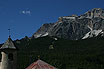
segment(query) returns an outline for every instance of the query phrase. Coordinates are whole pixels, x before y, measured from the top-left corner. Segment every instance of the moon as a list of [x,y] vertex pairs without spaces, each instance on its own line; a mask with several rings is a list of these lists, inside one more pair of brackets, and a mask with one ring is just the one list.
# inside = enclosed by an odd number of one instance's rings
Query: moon
[[25,15],[31,15],[31,11],[29,10],[23,10],[21,13]]

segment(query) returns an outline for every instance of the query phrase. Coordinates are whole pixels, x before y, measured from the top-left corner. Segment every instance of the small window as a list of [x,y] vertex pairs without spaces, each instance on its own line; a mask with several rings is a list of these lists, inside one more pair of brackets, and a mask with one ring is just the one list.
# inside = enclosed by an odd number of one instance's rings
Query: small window
[[2,55],[2,54],[0,54],[0,61],[1,63]]
[[13,54],[11,52],[8,56],[8,59],[11,61],[13,61]]

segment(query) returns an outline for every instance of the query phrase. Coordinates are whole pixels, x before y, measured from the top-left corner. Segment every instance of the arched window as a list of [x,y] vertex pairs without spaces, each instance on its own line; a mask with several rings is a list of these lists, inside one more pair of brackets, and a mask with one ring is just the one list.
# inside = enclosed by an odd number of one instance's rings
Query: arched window
[[8,59],[11,61],[13,61],[13,54],[11,53],[9,54],[8,55]]

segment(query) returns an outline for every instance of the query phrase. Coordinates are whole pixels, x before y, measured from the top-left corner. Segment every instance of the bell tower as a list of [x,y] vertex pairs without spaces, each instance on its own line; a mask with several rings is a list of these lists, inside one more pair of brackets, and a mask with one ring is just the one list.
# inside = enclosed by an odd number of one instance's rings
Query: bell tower
[[1,65],[0,69],[17,69],[17,49],[14,45],[12,39],[11,40],[10,35],[8,39],[5,43],[4,43],[0,49],[2,57],[1,60]]

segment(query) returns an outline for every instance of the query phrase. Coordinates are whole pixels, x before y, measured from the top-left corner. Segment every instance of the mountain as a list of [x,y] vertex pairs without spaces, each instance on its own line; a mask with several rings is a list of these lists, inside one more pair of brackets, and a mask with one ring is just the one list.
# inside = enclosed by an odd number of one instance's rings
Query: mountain
[[47,36],[56,36],[56,37],[68,39],[73,40],[84,39],[92,37],[95,37],[99,35],[103,36],[104,35],[103,31],[104,33],[104,9],[99,8],[95,8],[85,13],[84,14],[79,16],[75,15],[67,16],[59,17],[57,22],[53,23],[50,23],[44,24],[37,30],[38,31],[34,33],[32,37],[35,38]]

